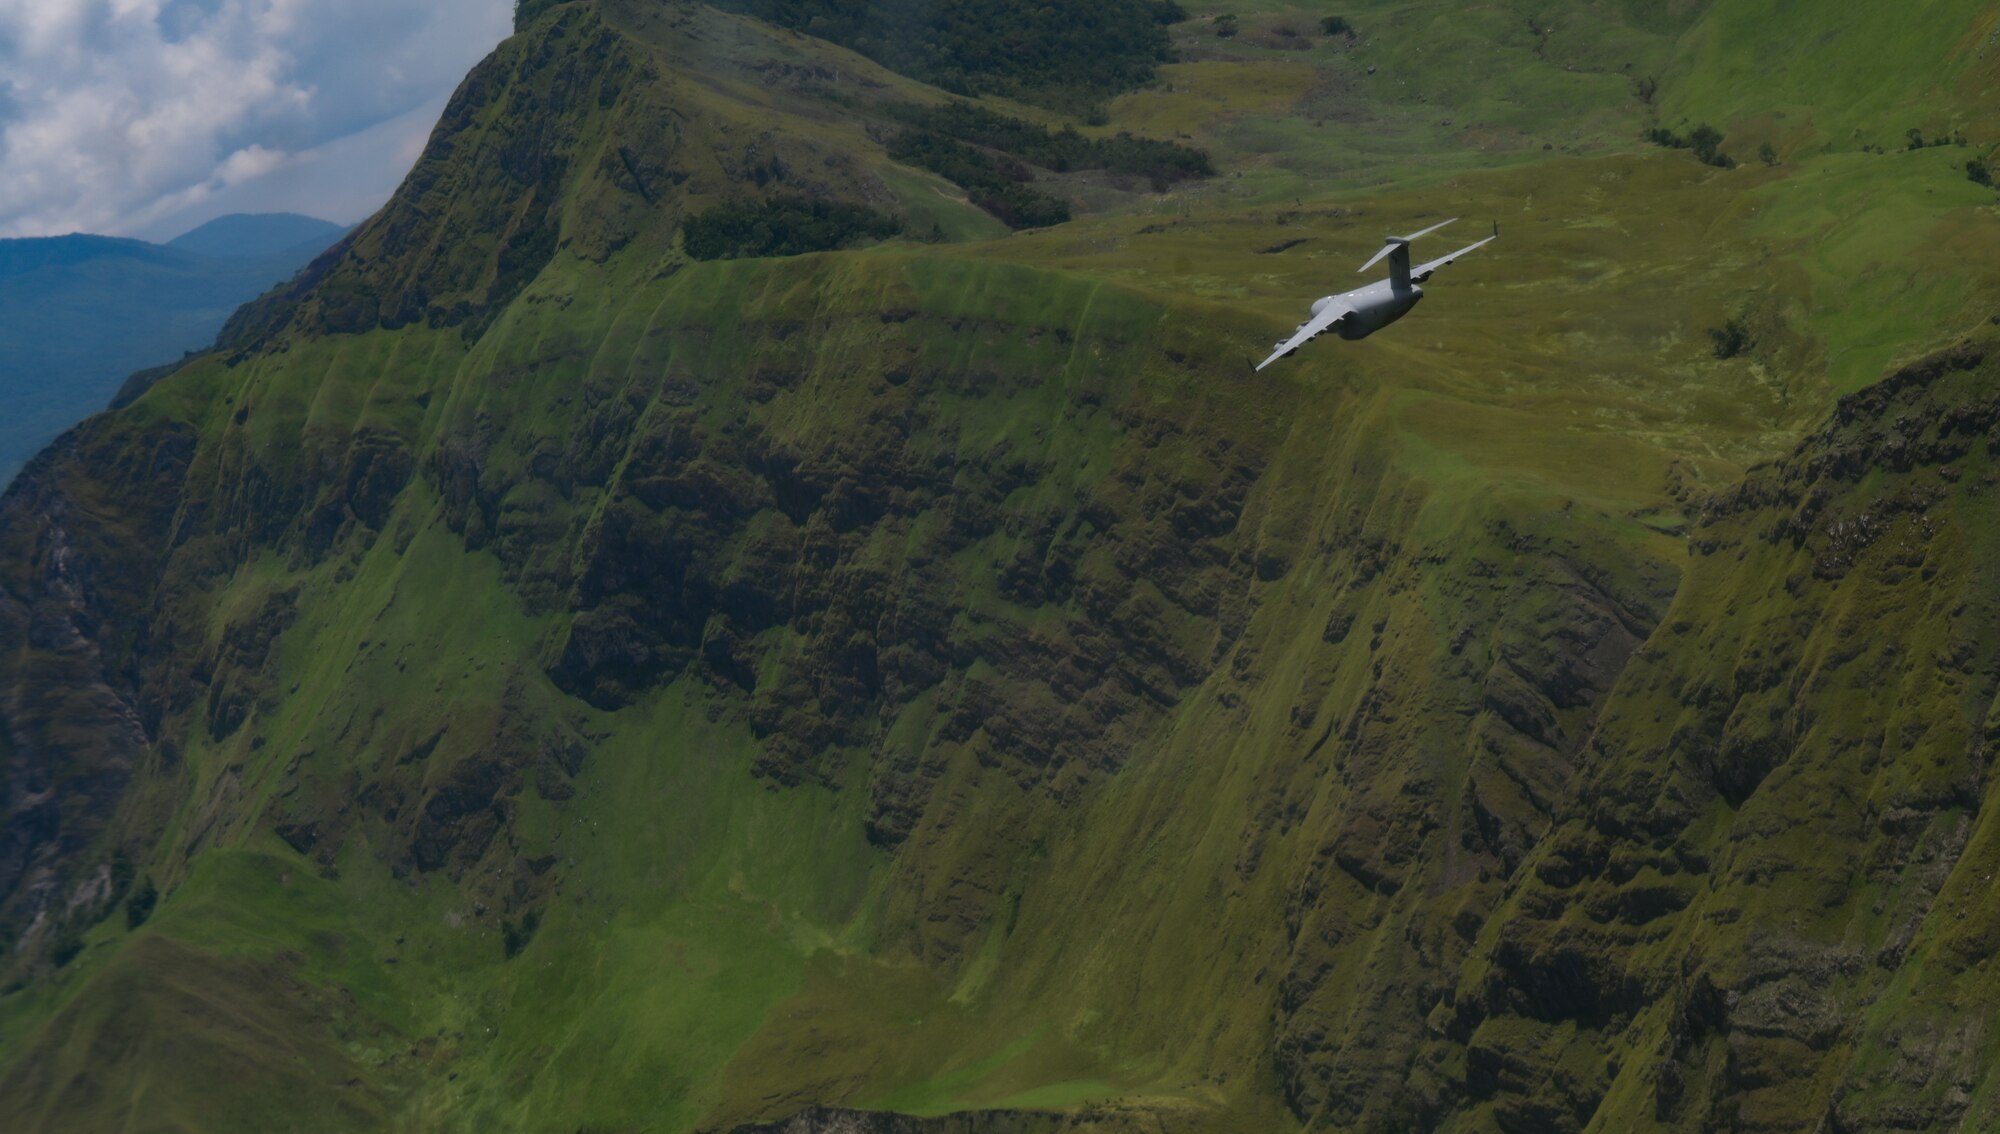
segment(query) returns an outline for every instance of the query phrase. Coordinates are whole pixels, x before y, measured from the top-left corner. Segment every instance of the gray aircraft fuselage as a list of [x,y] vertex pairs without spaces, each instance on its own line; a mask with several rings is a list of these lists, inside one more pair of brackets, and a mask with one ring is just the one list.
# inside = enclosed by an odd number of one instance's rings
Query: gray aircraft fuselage
[[1359,340],[1395,322],[1411,311],[1424,296],[1422,287],[1413,283],[1407,283],[1399,289],[1393,280],[1385,279],[1348,292],[1326,298],[1352,308],[1355,313],[1332,329],[1344,340]]

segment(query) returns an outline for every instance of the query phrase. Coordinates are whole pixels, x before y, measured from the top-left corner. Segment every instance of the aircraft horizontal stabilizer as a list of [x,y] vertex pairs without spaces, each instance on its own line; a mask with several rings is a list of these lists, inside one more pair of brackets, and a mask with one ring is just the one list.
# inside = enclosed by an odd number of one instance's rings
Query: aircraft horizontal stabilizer
[[1457,259],[1498,239],[1497,223],[1494,234],[1439,258],[1420,265],[1412,270],[1411,279],[1415,282],[1422,282],[1427,279],[1440,268],[1453,262]]
[[1399,247],[1407,245],[1417,239],[1427,235],[1455,222],[1459,218],[1452,218],[1406,236],[1394,236],[1387,238],[1384,247],[1357,271],[1363,273]]

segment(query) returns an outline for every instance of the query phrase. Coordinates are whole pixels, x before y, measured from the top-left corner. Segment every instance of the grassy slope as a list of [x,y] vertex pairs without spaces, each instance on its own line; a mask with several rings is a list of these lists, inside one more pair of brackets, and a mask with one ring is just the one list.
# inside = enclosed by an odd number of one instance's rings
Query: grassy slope
[[1747,161],[1757,141],[1772,140],[1782,153],[1856,150],[1867,144],[1900,149],[1911,127],[1932,138],[1960,133],[1990,149],[1993,142],[1995,84],[2000,82],[2000,17],[1977,2],[1929,3],[1906,9],[1859,7],[1836,11],[1811,10],[1777,0],[1712,5],[1684,41],[1673,64],[1664,72],[1663,117],[1741,129],[1744,142],[1729,149]]
[[[1489,700],[1516,670],[1536,681],[1581,667],[1566,637],[1609,651],[1662,616],[1684,623],[1788,568],[1701,568],[1668,614],[1694,505],[1794,439],[1840,393],[1987,313],[1996,283],[1972,255],[1920,266],[1911,246],[1991,247],[1993,204],[1951,168],[1956,152],[1811,157],[1725,173],[1628,143],[1646,109],[1615,102],[1627,55],[1661,65],[1670,111],[1706,87],[1721,4],[1675,55],[1681,21],[1632,28],[1609,8],[1578,13],[1580,72],[1529,62],[1541,37],[1502,9],[1460,26],[1419,4],[1356,8],[1367,44],[1273,72],[1258,28],[1117,105],[1113,124],[1195,132],[1248,174],[1047,232],[985,244],[687,268],[662,279],[650,237],[601,263],[559,254],[481,339],[421,328],[298,341],[237,367],[195,366],[128,411],[124,428],[184,419],[206,438],[201,478],[225,485],[241,463],[283,470],[297,441],[333,462],[366,430],[400,437],[421,473],[380,522],[316,561],[288,541],[243,561],[191,604],[209,643],[297,593],[245,726],[220,738],[188,718],[179,768],[143,789],[172,815],[145,866],[169,894],[143,930],[104,921],[71,966],[0,1001],[7,1084],[51,1128],[213,1122],[209,1101],[172,1086],[232,1068],[248,1128],[280,1098],[348,1098],[352,1120],[453,1128],[688,1128],[836,1101],[917,1111],[1122,1100],[1188,1130],[1395,1122],[1440,1082],[1467,1082],[1466,1052],[1540,1046],[1460,1122],[1537,1121],[1536,1099],[1605,1095],[1607,1130],[1650,1116],[1653,1048],[1680,1042],[1665,998],[1627,1030],[1494,1009],[1462,1038],[1435,1004],[1471,1000],[1505,935],[1548,914],[1506,880],[1562,848],[1539,842],[1580,766],[1575,744],[1604,688],[1551,710],[1556,744],[1528,744]],[[969,640],[1014,623],[1060,636],[1061,604],[1023,605],[991,581],[1035,546],[1028,518],[1084,497],[1138,518],[1219,477],[1226,452],[1256,469],[1222,549],[1244,572],[1222,578],[1247,618],[1232,638],[1196,617],[1158,631],[1225,647],[1212,672],[1137,735],[1117,774],[1029,775],[977,739],[944,748],[920,823],[894,853],[866,841],[871,772],[860,749],[839,750],[825,783],[773,788],[739,705],[692,677],[616,711],[588,710],[547,683],[566,630],[507,543],[585,550],[614,493],[559,496],[533,474],[538,454],[576,448],[590,402],[639,393],[631,450],[684,409],[716,427],[742,416],[783,453],[840,458],[828,421],[859,433],[908,358],[930,375],[932,446],[971,464],[1034,459],[1040,479],[1002,498],[1010,523],[957,552]],[[1424,310],[1391,333],[1250,378],[1245,362],[1385,230],[1452,212],[1504,220],[1504,242],[1438,279]],[[570,799],[523,787],[495,844],[440,871],[408,869],[409,815],[525,717],[590,738]],[[436,470],[473,436],[495,489],[487,550],[470,550]],[[244,1027],[174,1023],[214,999],[291,1044],[242,1072]],[[894,569],[932,519],[842,545],[840,568]],[[138,986],[181,1043],[121,1046],[110,1019]],[[1313,103],[1372,64],[1437,88],[1335,99],[1352,123]],[[1882,1009],[1878,1031],[1857,1031],[1854,1081],[1881,1091],[1899,1018]],[[1482,40],[1521,54],[1504,90],[1454,87]],[[408,815],[339,820],[359,788],[379,780],[409,794]],[[1703,332],[1738,313],[1759,331],[1750,357],[1716,361]],[[771,674],[814,647],[796,626],[758,640]],[[341,829],[302,853],[270,830],[302,815]],[[884,171],[881,184],[967,219],[918,174]],[[1896,986],[1909,1003],[1950,1003],[1950,982],[1915,971]],[[1499,139],[1491,152],[1432,158],[1469,120]],[[1668,972],[1671,953],[1612,942],[1603,951],[1634,970]],[[1671,681],[1641,673],[1614,713],[1638,718]],[[1816,1105],[1826,1087],[1760,1097],[1779,1123]],[[510,960],[501,927],[533,908],[542,925]],[[933,739],[938,725],[916,703],[885,727]],[[1556,108],[1594,92],[1612,109],[1581,125]],[[754,57],[770,47],[707,29],[717,55]],[[733,93],[767,119],[777,96],[724,75]],[[1732,949],[1692,915],[1675,923],[1695,948]],[[1709,811],[1691,829],[1726,846],[1733,815]],[[1747,907],[1751,925],[1790,910],[1788,889]],[[1613,1043],[1631,1076],[1603,1075],[1595,1043]],[[1681,1049],[1724,1065],[1722,1041],[1697,1035]],[[1390,180],[1409,191],[1365,198],[1351,186]]]

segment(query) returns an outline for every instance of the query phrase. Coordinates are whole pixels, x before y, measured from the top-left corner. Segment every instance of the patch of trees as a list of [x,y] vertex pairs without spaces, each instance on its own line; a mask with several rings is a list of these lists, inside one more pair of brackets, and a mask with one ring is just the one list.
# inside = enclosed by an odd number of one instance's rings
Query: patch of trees
[[969,199],[1013,228],[1043,227],[1070,219],[1068,204],[1032,187],[1036,168],[1057,172],[1096,170],[1146,178],[1155,193],[1178,181],[1213,176],[1213,167],[1205,151],[1122,133],[1110,138],[1088,138],[1069,126],[1058,131],[961,101],[939,106],[900,104],[887,108],[890,115],[909,126],[888,145],[892,159],[932,171],[965,189]]
[[927,130],[908,130],[894,139],[887,150],[892,159],[929,170],[964,188],[971,202],[1015,229],[1039,227],[1065,222],[1071,218],[1068,204],[1031,187],[1033,175],[1021,162],[995,155]]
[[157,887],[148,875],[141,880],[140,884],[129,896],[125,904],[128,929],[136,929],[146,922],[155,908],[159,896]]
[[1734,358],[1746,352],[1754,343],[1748,327],[1740,318],[1731,317],[1722,328],[1712,328],[1708,331],[1716,358],[1724,360]]
[[1008,0],[710,0],[716,5],[846,46],[898,72],[960,94],[1003,93],[1045,101],[1069,101],[1060,92],[1091,92],[1097,95],[1134,88],[1153,79],[1156,65],[1172,58],[1166,27],[1187,17],[1175,0],[1043,0],[1031,5]]
[[1691,150],[1697,159],[1708,165],[1724,169],[1734,169],[1738,163],[1719,149],[1725,136],[1705,122],[1683,137],[1663,127],[1655,127],[1646,132],[1647,139],[1657,145],[1669,148]]
[[1962,147],[1968,144],[1962,135],[1945,135],[1926,140],[1919,128],[1912,128],[1906,131],[1907,150],[1914,151],[1929,147],[1954,145]]
[[[1966,147],[1969,143],[1964,134],[1954,132],[1926,138],[1920,129],[1912,127],[1905,132],[1906,144],[1904,148],[1906,152],[1944,146]],[[2000,174],[1989,160],[1975,157],[1967,160],[1963,168],[1967,178],[1976,184],[1992,188],[2000,188],[2000,181],[1995,178]],[[1884,154],[1891,152],[1878,142],[1861,145],[1861,153]]]
[[681,225],[687,254],[699,260],[784,256],[837,249],[893,236],[903,231],[899,219],[859,204],[792,197],[778,197],[759,202],[734,202],[686,217]]
[[510,919],[503,921],[503,945],[505,958],[510,960],[519,954],[532,939],[539,925],[540,915],[538,910],[529,910],[517,924]]
[[1323,34],[1327,36],[1344,35],[1351,39],[1356,37],[1357,33],[1349,20],[1341,16],[1329,16],[1323,18],[1320,23]]
[[939,106],[902,104],[889,108],[895,118],[915,128],[1007,154],[1020,160],[1054,172],[1094,170],[1145,177],[1157,193],[1175,182],[1214,176],[1213,166],[1207,152],[1171,142],[1136,137],[1124,131],[1112,138],[1087,138],[1070,126],[1057,131],[962,101]]

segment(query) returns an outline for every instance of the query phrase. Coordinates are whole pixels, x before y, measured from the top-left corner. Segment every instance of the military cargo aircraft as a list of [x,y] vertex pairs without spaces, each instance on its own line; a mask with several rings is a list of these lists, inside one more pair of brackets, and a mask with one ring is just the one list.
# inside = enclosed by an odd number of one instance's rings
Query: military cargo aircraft
[[1256,367],[1259,371],[1310,341],[1330,331],[1347,340],[1358,340],[1400,319],[1418,304],[1425,294],[1420,285],[1438,269],[1498,238],[1497,221],[1492,235],[1440,258],[1412,267],[1408,250],[1411,242],[1456,221],[1456,217],[1407,236],[1389,237],[1381,250],[1357,271],[1366,271],[1386,257],[1389,262],[1390,277],[1345,293],[1323,297],[1312,303],[1310,319],[1300,324],[1291,338],[1274,345],[1275,352]]

